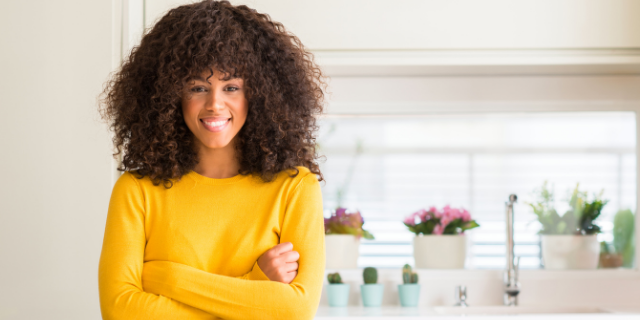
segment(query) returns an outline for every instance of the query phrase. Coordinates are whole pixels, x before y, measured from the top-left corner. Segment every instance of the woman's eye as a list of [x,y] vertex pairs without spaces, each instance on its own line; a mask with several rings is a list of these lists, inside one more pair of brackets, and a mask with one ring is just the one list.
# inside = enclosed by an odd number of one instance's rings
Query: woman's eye
[[193,92],[204,92],[207,90],[203,87],[194,87],[190,90]]
[[236,91],[240,89],[237,87],[235,87],[231,86],[233,87],[228,87],[227,86],[226,91],[233,91],[231,92]]

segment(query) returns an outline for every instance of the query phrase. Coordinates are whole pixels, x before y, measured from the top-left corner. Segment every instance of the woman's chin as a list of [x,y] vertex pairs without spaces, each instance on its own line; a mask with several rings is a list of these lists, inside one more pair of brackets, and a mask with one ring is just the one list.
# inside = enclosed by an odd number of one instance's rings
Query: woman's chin
[[228,143],[226,144],[218,144],[206,145],[205,147],[208,149],[222,149],[226,147],[228,147]]
[[202,146],[206,149],[222,149],[228,147],[230,143],[230,141],[205,141],[207,142],[202,142]]

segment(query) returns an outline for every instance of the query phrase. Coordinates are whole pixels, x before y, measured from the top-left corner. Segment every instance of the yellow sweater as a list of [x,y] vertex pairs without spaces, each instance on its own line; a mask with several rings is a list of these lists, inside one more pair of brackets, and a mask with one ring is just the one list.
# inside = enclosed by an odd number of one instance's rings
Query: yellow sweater
[[[296,178],[288,177],[292,170],[280,172],[274,181],[267,183],[252,175],[218,179],[209,178],[192,171],[184,176],[169,189],[153,185],[148,177],[138,180],[131,172],[125,172],[115,184],[110,200],[99,267],[99,291],[102,316],[104,320],[156,319],[313,319],[319,303],[325,267],[324,231],[320,185],[315,175],[304,167],[296,167],[301,171]],[[264,252],[281,242],[291,242],[295,251],[300,253],[298,274],[291,284],[270,281],[258,267],[257,260]]]

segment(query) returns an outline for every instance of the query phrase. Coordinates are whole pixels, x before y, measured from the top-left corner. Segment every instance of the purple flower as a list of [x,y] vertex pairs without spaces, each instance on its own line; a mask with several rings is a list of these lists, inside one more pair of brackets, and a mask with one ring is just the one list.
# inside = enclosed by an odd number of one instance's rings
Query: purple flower
[[352,234],[359,238],[363,236],[367,239],[373,239],[373,236],[367,231],[363,229],[364,219],[359,211],[351,212],[348,213],[346,208],[338,207],[332,214],[330,218],[324,218],[325,230],[325,234]]

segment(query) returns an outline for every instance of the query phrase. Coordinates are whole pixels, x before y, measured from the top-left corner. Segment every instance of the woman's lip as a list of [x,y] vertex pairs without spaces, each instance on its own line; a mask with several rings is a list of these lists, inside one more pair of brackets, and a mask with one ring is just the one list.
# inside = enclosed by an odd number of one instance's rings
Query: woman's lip
[[222,121],[230,119],[232,117],[228,117],[229,116],[225,117],[211,117],[201,118],[200,120],[206,121],[209,122]]
[[[219,132],[224,130],[229,124],[231,119],[227,119],[227,120],[223,125],[215,126],[210,126],[205,123],[204,119],[200,119],[201,122],[206,130],[213,132]],[[212,118],[207,118],[208,121],[211,122],[209,119],[211,119]],[[223,120],[227,118],[222,118],[222,120]],[[217,120],[220,121],[222,121],[221,120]]]

